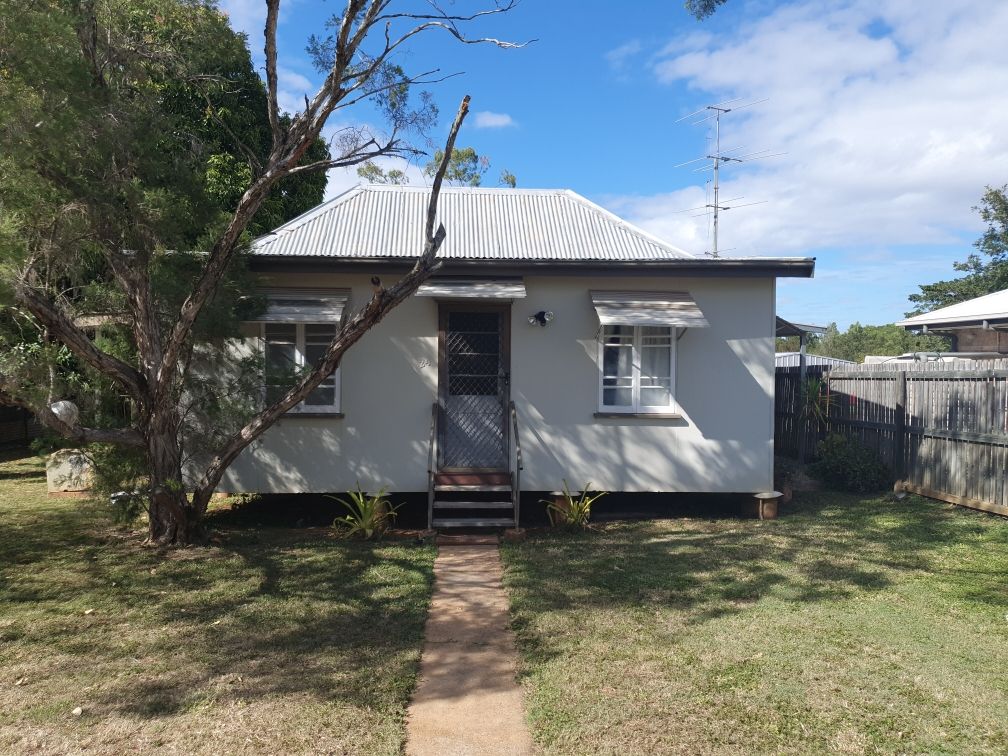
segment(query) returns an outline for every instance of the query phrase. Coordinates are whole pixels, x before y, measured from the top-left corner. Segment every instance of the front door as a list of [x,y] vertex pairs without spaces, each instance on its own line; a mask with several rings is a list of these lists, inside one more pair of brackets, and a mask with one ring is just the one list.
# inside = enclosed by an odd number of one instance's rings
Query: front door
[[441,470],[475,470],[502,471],[508,468],[508,443],[507,414],[509,371],[509,305],[480,306],[442,303],[440,307],[439,349],[439,399],[442,410],[439,445],[439,465]]

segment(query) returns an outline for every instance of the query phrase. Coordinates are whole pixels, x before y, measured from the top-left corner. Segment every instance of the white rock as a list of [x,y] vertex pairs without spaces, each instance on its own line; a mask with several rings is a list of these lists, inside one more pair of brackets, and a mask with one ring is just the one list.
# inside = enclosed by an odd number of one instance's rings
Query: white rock
[[50,408],[55,415],[63,422],[72,426],[76,425],[79,415],[79,409],[73,402],[66,400],[60,400],[52,404]]
[[90,458],[80,450],[72,449],[61,449],[53,453],[47,458],[46,471],[48,489],[49,493],[66,492],[77,492],[90,490],[92,480],[92,464]]

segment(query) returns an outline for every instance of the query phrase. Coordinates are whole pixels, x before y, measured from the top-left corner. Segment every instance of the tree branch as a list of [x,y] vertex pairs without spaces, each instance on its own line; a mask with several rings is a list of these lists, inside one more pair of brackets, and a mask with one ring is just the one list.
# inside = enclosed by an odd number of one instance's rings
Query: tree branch
[[75,325],[70,318],[33,288],[22,278],[15,283],[15,299],[25,307],[48,331],[51,337],[63,343],[80,358],[96,369],[112,378],[127,390],[132,398],[142,405],[144,400],[145,379],[135,368],[98,348],[82,329]]
[[265,37],[265,60],[267,84],[268,110],[268,117],[272,134],[273,154],[277,153],[283,140],[280,128],[278,104],[277,46],[276,39],[279,10],[279,0],[266,0],[267,8],[267,15],[264,33]]
[[437,268],[436,256],[446,237],[445,226],[439,225],[435,228],[439,195],[459,131],[468,112],[470,99],[467,94],[462,101],[448,136],[442,158],[434,177],[424,225],[424,249],[411,270],[390,289],[381,288],[380,281],[376,284],[376,291],[371,300],[342,327],[312,371],[280,399],[253,417],[246,425],[223,444],[204,472],[194,491],[194,505],[204,508],[224,472],[243,450],[285,413],[305,398],[327,378],[339,365],[345,352],[390,311],[413,293]]
[[33,403],[20,397],[15,393],[16,389],[7,379],[0,376],[0,387],[3,391],[5,402],[21,407],[33,413],[39,421],[65,438],[78,444],[99,443],[108,443],[135,448],[142,448],[146,445],[140,432],[134,428],[106,429],[93,429],[65,423],[47,406]]

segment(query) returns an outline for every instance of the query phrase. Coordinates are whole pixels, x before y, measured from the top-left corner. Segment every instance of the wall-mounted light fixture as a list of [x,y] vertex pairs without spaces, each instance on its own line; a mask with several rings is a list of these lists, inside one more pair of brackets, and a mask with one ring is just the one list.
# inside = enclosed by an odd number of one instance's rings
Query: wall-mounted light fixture
[[542,310],[528,317],[528,321],[530,325],[537,325],[544,327],[554,320],[554,313],[551,311]]

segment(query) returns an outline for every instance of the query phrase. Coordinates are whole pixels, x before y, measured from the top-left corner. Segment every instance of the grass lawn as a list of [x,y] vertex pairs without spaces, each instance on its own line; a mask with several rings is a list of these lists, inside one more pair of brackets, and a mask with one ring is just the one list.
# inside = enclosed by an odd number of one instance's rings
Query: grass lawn
[[163,557],[139,544],[142,536],[111,527],[100,504],[74,499],[46,498],[43,468],[35,457],[0,461],[0,752],[121,754],[126,752],[217,753],[400,753],[404,737],[404,714],[415,679],[432,580],[433,548],[390,542],[376,546],[335,541],[322,529],[236,528],[222,517],[223,545],[180,550]]
[[523,661],[521,672],[536,741],[551,754],[819,752],[868,753],[1008,753],[1008,520],[913,497],[901,502],[829,493],[801,493],[777,522],[682,519],[603,526],[597,533],[544,533],[504,549],[506,584]]

